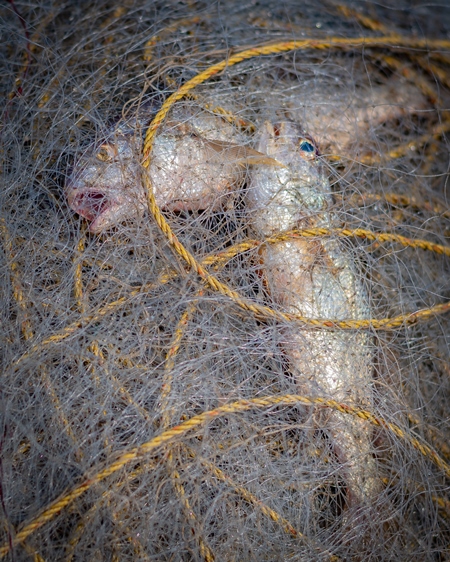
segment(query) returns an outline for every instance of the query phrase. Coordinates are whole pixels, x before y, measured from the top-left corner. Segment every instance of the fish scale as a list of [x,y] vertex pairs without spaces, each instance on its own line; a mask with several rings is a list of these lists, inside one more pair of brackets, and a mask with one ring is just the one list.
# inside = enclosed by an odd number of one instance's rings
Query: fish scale
[[[401,26],[398,12],[374,2],[343,18],[326,2],[234,2],[218,3],[124,2],[118,9],[102,0],[33,5],[15,2],[30,33],[30,59],[24,71],[25,34],[18,18],[5,28],[4,85],[22,86],[5,110],[2,216],[4,297],[5,435],[2,445],[2,484],[5,521],[0,548],[12,545],[25,527],[33,531],[11,556],[19,562],[32,553],[47,560],[121,559],[312,560],[437,560],[448,552],[447,482],[431,460],[431,446],[443,455],[433,427],[448,436],[448,317],[428,315],[428,322],[406,327],[401,318],[446,300],[448,262],[414,245],[422,239],[445,244],[448,214],[444,199],[448,157],[442,132],[447,130],[443,109],[448,108],[445,51],[437,52],[432,37],[446,37],[436,10],[410,7]],[[158,154],[163,172],[180,144],[206,148],[201,159],[224,169],[221,156],[231,155],[226,144],[255,149],[264,122],[297,121],[318,143],[330,182],[312,194],[307,187],[286,189],[286,210],[271,213],[275,243],[283,219],[295,229],[320,225],[323,232],[301,245],[298,233],[281,232],[288,242],[271,256],[244,198],[250,179],[261,171],[248,161],[237,167],[237,181],[199,201],[205,210],[171,212],[183,199],[194,202],[182,185],[178,198],[161,197],[176,168],[151,182],[173,234],[203,268],[231,290],[227,297],[205,286],[195,274],[186,274],[180,256],[174,256],[141,197],[142,137],[163,100],[219,60],[233,61],[241,50],[294,38],[308,41],[292,55],[268,54],[226,68],[176,103],[155,130],[153,161]],[[205,424],[130,462],[100,483],[92,476],[117,465],[117,458],[146,442],[201,414]],[[331,332],[282,319],[285,310],[316,318],[370,318],[390,331]],[[79,197],[71,210],[60,190],[89,165],[95,174],[76,185]],[[43,523],[41,515],[60,496],[87,485],[89,489]],[[126,177],[134,161],[137,185],[123,184],[122,205],[115,205],[109,181]],[[369,13],[393,31],[368,30],[358,17]],[[276,318],[238,307],[236,296],[277,314]],[[284,287],[274,293],[272,262],[284,276]],[[294,166],[278,167],[277,178],[287,183]],[[382,490],[376,495],[372,473],[374,456]],[[234,128],[226,126],[216,106],[229,110]],[[370,518],[359,519],[359,508],[370,504]],[[360,381],[346,365],[362,364]],[[413,436],[421,436],[429,448],[417,449]],[[122,123],[108,130],[112,117],[122,113]],[[120,142],[130,148],[130,158],[118,154]],[[357,410],[369,422],[353,423]],[[102,236],[85,233],[85,223]],[[385,56],[391,56],[397,66],[393,71]],[[374,426],[375,443],[366,426]]]
[[[273,125],[267,122],[260,133],[258,149],[286,165],[281,169],[262,165],[253,170],[247,197],[249,219],[258,236],[264,237],[301,226],[316,227],[331,227],[335,221],[330,208],[333,203],[328,180],[316,148],[296,123],[289,122]],[[286,312],[315,318],[356,319],[370,318],[370,308],[363,284],[350,255],[333,239],[319,240],[294,239],[264,246],[261,252],[265,276],[271,296]],[[296,325],[283,328],[283,347],[291,371],[303,393],[312,393],[366,409],[371,409],[372,399],[373,349],[370,334],[362,332],[316,331],[301,329]],[[324,428],[329,434],[336,455],[343,465],[347,489],[347,502],[350,507],[372,504],[381,487],[377,478],[370,425],[359,419],[334,411],[329,413]]]
[[[244,144],[245,138],[231,125],[219,116],[198,109],[194,112],[187,108],[180,108],[166,124],[155,140],[148,172],[157,203],[165,210],[180,211],[207,209],[218,210],[233,191],[237,190],[244,180],[247,166],[263,162],[278,163]],[[142,184],[140,163],[141,141],[134,131],[122,125],[117,128],[90,154],[79,160],[66,184],[66,196],[72,209],[91,222],[90,227],[91,232],[97,233],[118,225],[122,221],[142,215],[147,208],[146,192]]]

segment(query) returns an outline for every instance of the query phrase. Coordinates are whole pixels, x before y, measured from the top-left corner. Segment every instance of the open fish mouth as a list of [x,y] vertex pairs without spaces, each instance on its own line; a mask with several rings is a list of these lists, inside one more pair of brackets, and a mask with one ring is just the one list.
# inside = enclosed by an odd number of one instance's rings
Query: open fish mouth
[[103,191],[98,190],[80,191],[74,188],[69,190],[68,195],[68,200],[70,208],[84,218],[91,222],[97,220],[111,205],[111,203]]
[[139,206],[129,204],[131,200],[124,196],[117,195],[117,193],[111,193],[112,189],[109,185],[101,188],[82,188],[70,187],[67,191],[67,198],[70,208],[88,221],[89,221],[89,231],[93,233],[98,233],[105,229],[110,227],[125,219],[135,216],[139,213]]

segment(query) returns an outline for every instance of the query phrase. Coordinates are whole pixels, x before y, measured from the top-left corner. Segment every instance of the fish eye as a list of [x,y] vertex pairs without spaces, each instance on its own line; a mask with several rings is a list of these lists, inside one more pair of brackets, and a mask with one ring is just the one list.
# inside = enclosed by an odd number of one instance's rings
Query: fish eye
[[310,153],[315,153],[315,149],[314,145],[310,142],[306,140],[302,140],[300,143],[299,147],[303,152]]
[[299,154],[303,159],[308,160],[314,160],[318,155],[318,151],[316,146],[312,140],[307,138],[301,138],[298,145],[300,150]]
[[114,145],[108,144],[103,144],[100,148],[96,155],[96,158],[101,161],[105,162],[109,162],[110,161],[117,156],[117,150]]

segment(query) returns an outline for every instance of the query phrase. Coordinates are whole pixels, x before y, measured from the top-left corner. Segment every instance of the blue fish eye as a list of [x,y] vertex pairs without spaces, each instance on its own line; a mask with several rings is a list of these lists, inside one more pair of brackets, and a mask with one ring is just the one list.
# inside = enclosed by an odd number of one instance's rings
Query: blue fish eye
[[311,153],[315,152],[315,148],[311,142],[304,140],[300,143],[299,147],[300,149],[301,150],[305,152]]

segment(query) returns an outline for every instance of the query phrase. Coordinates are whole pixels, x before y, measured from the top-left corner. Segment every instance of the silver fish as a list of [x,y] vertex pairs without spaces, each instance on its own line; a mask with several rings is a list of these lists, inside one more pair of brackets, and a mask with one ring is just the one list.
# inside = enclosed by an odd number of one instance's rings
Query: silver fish
[[[222,206],[232,191],[238,189],[244,178],[247,165],[258,163],[277,163],[243,144],[246,140],[234,127],[218,116],[204,110],[182,108],[174,111],[172,119],[164,123],[155,139],[149,167],[146,171],[149,175],[157,204],[165,210],[181,211],[185,210],[216,209]],[[141,150],[142,139],[133,126],[115,128],[100,146],[77,162],[66,184],[66,196],[70,207],[90,222],[90,231],[96,233],[103,231],[125,220],[141,215],[147,208],[146,194],[142,182]]]
[[323,87],[308,84],[306,92],[292,94],[283,105],[284,115],[297,122],[301,122],[313,136],[324,152],[351,158],[358,158],[365,151],[374,132],[379,132],[383,125],[390,122],[394,128],[399,120],[403,120],[407,117],[425,111],[429,103],[419,89],[412,87],[411,82],[392,75],[387,83],[382,85],[372,84],[370,90],[349,90],[345,81],[339,86],[325,93]]
[[[258,236],[262,238],[296,228],[332,227],[336,220],[331,210],[333,201],[328,179],[314,142],[294,122],[283,122],[276,124],[265,123],[257,149],[282,163],[284,167],[261,166],[254,169],[247,195],[247,204],[251,223]],[[350,255],[332,237],[323,240],[299,238],[263,246],[262,255],[265,278],[272,297],[287,312],[320,319],[365,319],[370,317],[369,300],[360,275],[357,271]],[[302,392],[323,396],[347,404],[370,410],[372,405],[373,343],[368,332],[333,331],[301,329],[297,327],[283,328],[283,348],[289,363],[289,368]],[[345,469],[347,506],[368,505],[379,491],[370,425],[361,419],[330,409],[320,411],[322,418],[319,422],[332,443],[335,454]]]

